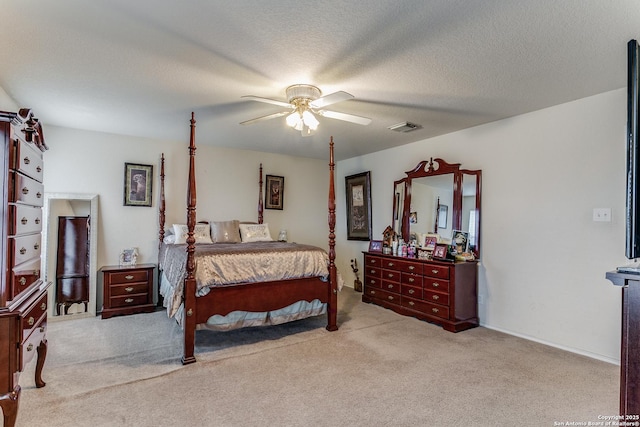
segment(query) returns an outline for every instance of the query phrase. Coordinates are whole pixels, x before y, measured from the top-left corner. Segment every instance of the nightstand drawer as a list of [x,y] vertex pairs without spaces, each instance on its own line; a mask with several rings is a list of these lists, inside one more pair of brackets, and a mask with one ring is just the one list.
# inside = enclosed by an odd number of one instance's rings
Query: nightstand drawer
[[148,304],[148,295],[144,294],[136,294],[134,295],[126,295],[115,297],[110,298],[110,305],[112,308],[119,307],[138,306],[136,305]]
[[120,272],[110,273],[105,273],[106,277],[104,278],[111,284],[131,283],[136,282],[145,282],[148,280],[149,274],[147,270],[133,270],[131,271]]
[[147,293],[148,282],[138,282],[140,283],[122,284],[111,284],[109,287],[109,292],[111,297],[114,297],[126,295],[130,295],[142,293]]

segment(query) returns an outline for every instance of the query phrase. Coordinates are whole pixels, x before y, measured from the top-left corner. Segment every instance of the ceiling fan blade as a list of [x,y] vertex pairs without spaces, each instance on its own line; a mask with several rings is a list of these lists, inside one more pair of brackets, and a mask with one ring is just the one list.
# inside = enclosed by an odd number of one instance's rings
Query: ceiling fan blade
[[245,98],[251,100],[272,104],[284,107],[290,108],[294,108],[294,106],[293,105],[286,102],[273,99],[260,97],[249,95],[247,96],[243,96],[240,98]]
[[332,111],[322,110],[318,112],[321,116],[341,120],[346,121],[357,124],[362,125],[369,125],[373,121],[369,118],[343,113]]
[[290,114],[290,111],[282,111],[284,112],[280,112],[267,115],[244,121],[239,124],[244,125],[254,124],[254,123],[275,118]]
[[309,104],[311,108],[322,108],[332,104],[340,102],[354,98],[354,96],[346,92],[342,91],[340,91],[321,97],[313,101]]

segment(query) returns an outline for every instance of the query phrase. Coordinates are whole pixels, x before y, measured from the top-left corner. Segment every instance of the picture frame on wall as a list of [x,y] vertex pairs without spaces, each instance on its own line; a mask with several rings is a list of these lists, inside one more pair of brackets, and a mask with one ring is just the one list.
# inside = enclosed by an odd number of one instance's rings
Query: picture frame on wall
[[283,210],[284,184],[284,176],[266,175],[265,192],[265,208],[268,209]]
[[360,173],[345,177],[347,218],[347,240],[371,240],[372,219],[371,212],[371,200],[370,171]]
[[135,206],[152,207],[153,166],[149,165],[130,163],[125,163],[124,176],[124,206]]

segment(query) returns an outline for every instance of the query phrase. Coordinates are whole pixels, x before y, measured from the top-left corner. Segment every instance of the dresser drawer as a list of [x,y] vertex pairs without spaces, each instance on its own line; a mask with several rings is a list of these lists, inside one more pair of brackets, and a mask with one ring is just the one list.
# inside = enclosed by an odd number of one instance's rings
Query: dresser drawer
[[382,265],[382,258],[373,256],[365,255],[365,264],[367,267],[372,266],[377,267],[381,267]]
[[431,291],[426,291],[425,290],[423,299],[426,301],[449,306],[449,295],[448,293],[444,293]]
[[21,318],[22,332],[21,341],[24,341],[35,330],[41,327],[42,323],[44,323],[46,319],[47,305],[47,293],[45,292],[37,301],[35,304],[31,305],[27,311],[23,313]]
[[400,305],[401,301],[400,295],[395,293],[390,292],[380,289],[368,289],[364,292],[370,297],[379,300]]
[[34,148],[33,144],[17,139],[11,145],[10,168],[18,171],[40,182],[43,182],[43,161],[41,153]]
[[402,284],[401,289],[401,293],[403,296],[407,296],[409,297],[418,299],[422,299],[423,295],[423,291],[422,287],[412,286],[404,284]]
[[430,264],[424,264],[423,274],[426,276],[444,279],[449,279],[449,267],[440,265]]
[[13,267],[10,271],[9,279],[12,286],[12,299],[28,288],[28,287],[39,279],[41,275],[41,261],[39,257]]
[[449,281],[437,279],[429,277],[424,277],[423,282],[423,287],[425,291],[432,290],[449,293]]
[[423,277],[418,275],[403,273],[401,276],[401,283],[409,285],[422,287],[423,285]]
[[41,234],[34,234],[18,237],[12,237],[8,239],[9,255],[10,256],[9,260],[11,266],[16,266],[26,261],[36,258],[40,258],[41,248]]
[[10,171],[9,176],[9,187],[10,189],[9,202],[29,204],[35,206],[43,206],[43,199],[44,187],[40,182],[14,171]]
[[406,273],[409,273],[421,275],[423,274],[423,264],[418,262],[404,261],[400,261],[396,263],[396,269]]
[[381,269],[377,267],[371,267],[367,266],[365,269],[365,273],[364,271],[366,277],[373,277],[380,278],[381,276]]
[[401,273],[398,271],[383,269],[381,272],[381,279],[390,281],[394,281],[398,283],[400,283],[401,277]]
[[9,205],[9,216],[8,223],[9,229],[8,234],[12,235],[36,233],[41,232],[42,228],[42,209],[39,207],[34,207],[27,205]]
[[401,305],[409,309],[421,312],[428,315],[435,316],[445,319],[448,319],[449,315],[449,308],[438,304],[434,304],[424,301],[406,297],[407,296],[403,296]]
[[105,279],[110,285],[117,284],[129,283],[138,282],[147,282],[149,278],[149,272],[146,270],[130,270],[132,271],[117,272],[113,272],[105,273]]
[[23,371],[28,363],[37,355],[37,349],[41,342],[45,339],[47,323],[46,324],[46,317],[31,334],[27,338],[19,347],[20,355],[20,360],[21,364],[19,370]]
[[381,290],[382,289],[386,291],[400,294],[401,284],[398,282],[393,282],[385,280],[382,280]]
[[382,284],[382,280],[380,278],[374,277],[370,277],[366,275],[364,284],[369,287],[381,288]]

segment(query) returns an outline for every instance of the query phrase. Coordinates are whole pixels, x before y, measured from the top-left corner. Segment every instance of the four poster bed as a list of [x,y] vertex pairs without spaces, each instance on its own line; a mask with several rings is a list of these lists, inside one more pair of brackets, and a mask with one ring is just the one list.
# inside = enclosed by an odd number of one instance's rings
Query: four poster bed
[[[159,218],[159,290],[170,317],[175,317],[183,329],[184,341],[182,364],[195,363],[195,329],[226,330],[249,326],[276,324],[327,313],[327,331],[337,331],[337,296],[339,279],[335,264],[335,203],[333,137],[330,142],[328,213],[329,235],[329,252],[313,246],[271,241],[267,224],[263,224],[262,181],[262,166],[260,166],[258,223],[240,224],[239,220],[196,224],[195,121],[193,112],[190,123],[189,164],[186,225],[173,225],[173,239],[165,231],[164,156],[161,160]],[[240,239],[234,238],[240,228]]]

